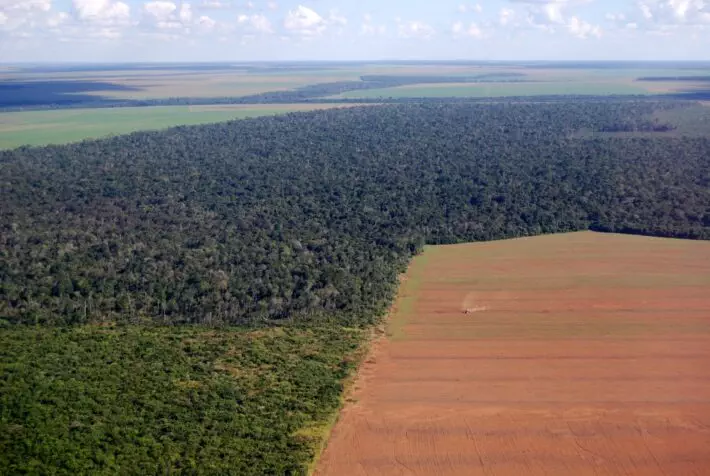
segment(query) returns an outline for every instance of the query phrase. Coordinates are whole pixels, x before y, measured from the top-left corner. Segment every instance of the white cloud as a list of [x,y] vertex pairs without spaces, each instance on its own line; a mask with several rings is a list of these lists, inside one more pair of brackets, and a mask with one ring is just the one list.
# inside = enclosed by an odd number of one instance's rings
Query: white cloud
[[65,12],[59,12],[59,13],[52,15],[48,17],[46,22],[47,26],[51,28],[55,28],[67,22],[70,18],[69,14]]
[[474,22],[470,23],[467,28],[460,20],[452,25],[452,32],[455,36],[460,37],[464,37],[481,38],[484,36],[483,32],[478,25]]
[[191,5],[188,3],[183,3],[181,6],[179,13],[179,17],[180,21],[184,24],[189,23],[192,21],[192,12]]
[[514,10],[506,8],[502,8],[499,13],[499,23],[501,26],[505,26],[509,25],[516,14]]
[[555,23],[559,24],[564,22],[562,10],[564,4],[558,3],[549,3],[543,6],[543,10],[547,18],[550,23]]
[[[143,17],[141,22],[142,26],[150,29],[154,28],[158,30],[171,30],[173,31],[182,30],[182,33],[189,33],[190,27],[193,23],[193,13],[190,3],[181,3],[179,6],[170,1],[164,0],[156,0],[143,4]],[[169,34],[168,36],[162,39],[171,39]]]
[[590,24],[575,17],[571,17],[567,24],[567,28],[570,33],[574,36],[583,39],[585,39],[591,36],[597,37],[601,37],[601,30],[599,26],[595,26]]
[[203,15],[199,17],[196,23],[197,28],[202,31],[209,31],[215,28],[217,22],[208,16]]
[[93,38],[113,40],[120,38],[122,36],[121,32],[115,29],[111,28],[101,28],[94,31],[89,32],[89,36]]
[[384,35],[386,32],[386,26],[373,23],[373,19],[371,15],[367,13],[363,15],[363,21],[361,25],[360,31],[360,35],[367,36],[373,36]]
[[317,36],[323,33],[326,28],[326,21],[322,16],[313,10],[298,4],[296,9],[289,11],[284,21],[284,28],[291,33],[307,37],[312,36]]
[[114,25],[127,24],[130,20],[130,9],[129,5],[121,1],[103,0],[73,0],[72,5],[76,16],[78,20],[99,25]]
[[269,19],[265,16],[261,14],[245,15],[243,14],[238,16],[237,21],[240,25],[246,26],[255,32],[260,33],[266,33],[268,34],[273,33],[273,28],[271,23]]
[[328,23],[339,26],[343,26],[347,25],[348,21],[346,17],[342,16],[337,10],[331,10],[331,11],[328,18]]
[[197,6],[198,9],[203,9],[207,10],[214,9],[226,9],[231,8],[231,4],[227,1],[215,0],[202,0]]
[[543,27],[547,27],[556,25],[560,25],[565,23],[563,10],[569,5],[565,2],[553,2],[543,3],[533,2],[527,9],[528,23],[534,26]]
[[[572,6],[587,3],[593,0],[510,0],[516,3],[527,4],[527,16],[526,20],[528,27],[553,33],[562,30],[578,38],[601,37],[601,27],[589,23],[573,15],[569,15],[568,9]],[[499,23],[504,26],[509,25],[514,14],[512,10],[502,9],[499,18]]]
[[158,22],[164,22],[169,21],[174,12],[177,10],[176,4],[170,1],[160,0],[149,2],[143,5],[144,13],[153,19]]
[[606,19],[616,28],[622,30],[641,30],[657,35],[666,36],[682,27],[687,28],[692,27],[696,32],[710,27],[710,0],[637,0],[634,9],[623,13],[612,13],[606,15]]
[[403,22],[399,19],[396,19],[398,36],[402,38],[418,38],[427,39],[431,37],[435,34],[435,30],[429,25],[421,21],[416,20],[412,21]]
[[0,26],[4,25],[7,23],[8,19],[8,17],[4,12],[0,11]]
[[27,13],[32,12],[48,12],[51,8],[51,0],[0,0],[0,13],[3,13],[5,19],[12,18],[14,12],[15,13],[19,14],[23,12]]
[[480,13],[483,11],[483,7],[479,4],[469,4],[463,3],[458,5],[457,9],[460,13],[464,13],[473,12]]
[[272,11],[274,11],[278,9],[278,5],[277,3],[273,1],[269,1],[267,4],[267,8]]
[[649,24],[653,23],[657,25],[710,25],[710,2],[703,0],[646,0],[637,2],[638,8],[644,21]]

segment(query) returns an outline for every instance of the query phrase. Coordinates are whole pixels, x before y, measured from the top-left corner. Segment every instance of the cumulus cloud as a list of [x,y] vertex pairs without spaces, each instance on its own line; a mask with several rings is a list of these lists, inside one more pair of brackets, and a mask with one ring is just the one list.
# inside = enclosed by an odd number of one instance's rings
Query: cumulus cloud
[[414,38],[427,39],[431,37],[435,34],[434,28],[424,22],[416,20],[412,21],[406,21],[404,22],[399,19],[396,19],[398,36],[402,38]]
[[243,14],[238,16],[237,20],[238,24],[245,26],[254,32],[268,34],[273,33],[273,28],[271,23],[269,19],[265,16],[261,14],[245,15]]
[[199,31],[205,32],[213,30],[217,26],[217,22],[208,16],[202,15],[196,20],[195,25]]
[[50,10],[51,6],[51,0],[0,0],[0,12],[4,14],[7,19],[9,17],[8,13],[22,11],[26,12],[35,11],[40,11],[45,12]]
[[483,32],[479,26],[474,22],[470,23],[467,27],[463,22],[459,21],[452,24],[452,33],[457,37],[464,37],[481,38],[484,36]]
[[72,5],[77,19],[84,22],[107,26],[127,24],[130,20],[130,9],[129,5],[121,1],[103,0],[73,0]]
[[169,20],[173,13],[177,10],[177,6],[173,2],[161,0],[157,0],[144,4],[144,12],[151,17],[157,21],[165,21]]
[[565,23],[563,11],[566,5],[565,3],[546,3],[532,6],[528,10],[528,22],[537,26],[560,25]]
[[[526,5],[524,16],[527,27],[554,33],[560,31],[565,31],[574,36],[579,38],[600,37],[602,32],[600,26],[591,24],[570,13],[571,7],[589,2],[592,0],[511,0],[511,2]],[[513,23],[512,20],[516,15],[515,11],[503,8],[499,16],[499,24],[503,26],[510,26],[521,27],[518,22]]]
[[190,3],[181,3],[179,6],[170,1],[164,0],[156,0],[143,4],[143,11],[142,25],[147,28],[155,28],[159,30],[184,30],[188,32],[193,20],[193,15]]
[[601,37],[601,30],[599,26],[592,25],[575,17],[571,17],[567,24],[567,28],[570,33],[574,36],[583,39],[585,39],[591,36],[597,37]]
[[68,13],[64,12],[59,12],[48,17],[46,23],[48,27],[52,28],[56,28],[64,24],[69,21],[70,17]]
[[648,23],[654,23],[658,25],[710,25],[710,2],[703,0],[642,0],[637,3],[638,8],[643,19]]
[[0,31],[10,32],[16,36],[27,36],[27,29],[32,29],[40,25],[45,22],[51,7],[51,0],[0,0]]
[[706,0],[638,0],[635,4],[633,9],[628,10],[624,13],[610,13],[606,15],[606,19],[611,26],[619,29],[648,31],[653,34],[668,35],[682,27],[688,28],[692,27],[695,31],[710,28],[710,1]]
[[471,4],[463,3],[458,5],[457,9],[460,13],[464,13],[473,12],[480,13],[483,11],[483,7],[479,4]]
[[514,10],[507,8],[502,8],[499,13],[499,19],[498,21],[501,26],[508,26],[512,21],[515,17],[516,13]]
[[328,23],[333,25],[340,26],[345,26],[348,22],[347,18],[340,14],[338,10],[331,10],[328,19]]
[[363,19],[360,30],[360,34],[364,36],[373,36],[384,35],[386,32],[386,26],[382,24],[375,24],[371,15],[369,14],[363,15]]
[[223,9],[227,9],[233,7],[229,1],[215,0],[202,0],[197,6],[198,9],[211,10]]
[[326,28],[326,20],[319,14],[315,11],[299,4],[295,9],[289,11],[284,21],[284,28],[290,33],[306,37],[313,36],[317,36],[323,33]]

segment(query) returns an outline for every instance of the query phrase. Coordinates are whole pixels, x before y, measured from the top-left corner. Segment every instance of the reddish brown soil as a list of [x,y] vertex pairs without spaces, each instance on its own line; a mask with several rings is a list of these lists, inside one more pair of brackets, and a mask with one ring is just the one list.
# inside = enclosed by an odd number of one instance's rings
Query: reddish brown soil
[[379,345],[363,367],[351,399],[334,429],[316,473],[321,476],[376,475],[710,475],[710,243],[588,233],[587,232],[498,242],[430,248],[413,263],[404,282],[390,324],[391,338]]

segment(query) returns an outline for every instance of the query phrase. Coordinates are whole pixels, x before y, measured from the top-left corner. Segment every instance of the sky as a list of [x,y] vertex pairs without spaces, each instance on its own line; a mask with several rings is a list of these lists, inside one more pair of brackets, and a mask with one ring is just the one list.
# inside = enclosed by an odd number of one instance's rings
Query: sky
[[0,0],[0,62],[127,62],[166,61],[351,60],[425,59],[446,60],[710,60],[710,0],[271,0]]

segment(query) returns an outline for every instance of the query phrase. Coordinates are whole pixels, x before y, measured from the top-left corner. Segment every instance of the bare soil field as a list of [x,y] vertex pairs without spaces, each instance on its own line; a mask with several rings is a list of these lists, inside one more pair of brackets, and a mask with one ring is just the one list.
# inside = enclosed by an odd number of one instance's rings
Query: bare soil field
[[389,338],[373,347],[321,458],[316,475],[710,475],[710,243],[584,232],[495,242],[429,248],[411,264],[389,322]]

